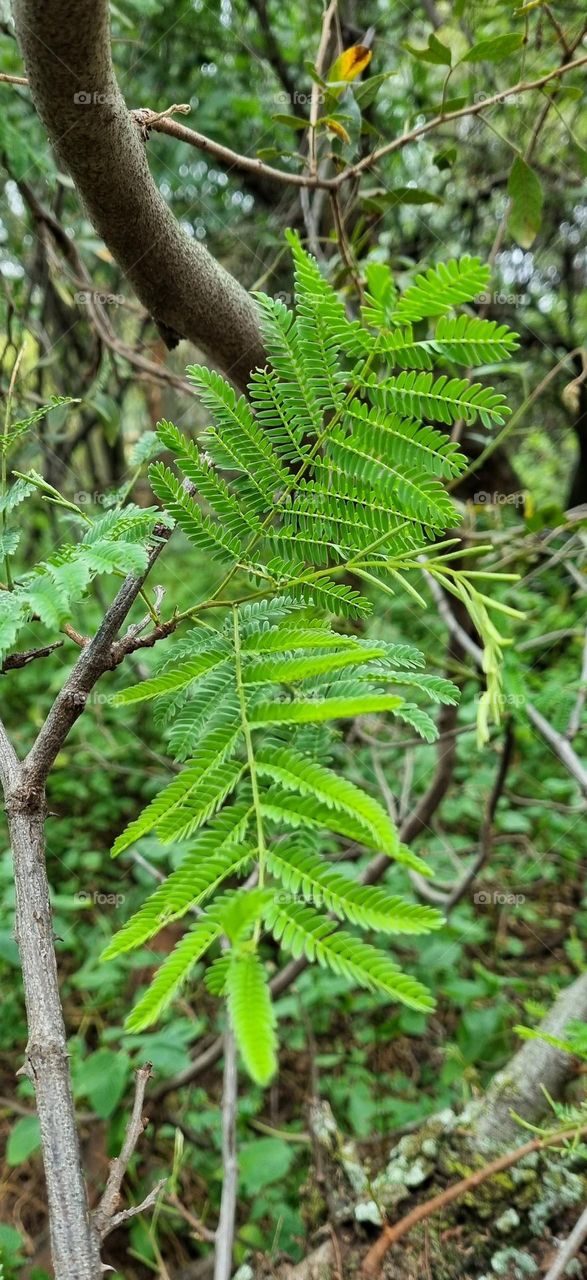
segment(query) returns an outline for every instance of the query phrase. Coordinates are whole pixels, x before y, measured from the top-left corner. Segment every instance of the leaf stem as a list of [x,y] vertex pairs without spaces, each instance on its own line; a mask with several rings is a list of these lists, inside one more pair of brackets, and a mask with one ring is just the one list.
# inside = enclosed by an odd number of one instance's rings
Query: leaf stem
[[[247,713],[246,695],[242,675],[241,649],[238,613],[238,607],[234,604],[232,609],[233,617],[236,683],[241,715],[241,724],[246,746],[247,760],[249,768],[254,809],[255,813],[258,845],[258,888],[263,889],[265,880],[265,870],[266,848],[262,816],[261,805],[252,735]],[[255,925],[254,938],[255,946],[259,941],[261,921],[257,920]]]

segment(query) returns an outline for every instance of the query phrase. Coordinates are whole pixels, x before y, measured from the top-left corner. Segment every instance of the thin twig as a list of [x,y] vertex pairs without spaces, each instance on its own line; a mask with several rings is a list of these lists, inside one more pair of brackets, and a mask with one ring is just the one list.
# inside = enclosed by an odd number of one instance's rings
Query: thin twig
[[580,1137],[587,1133],[587,1125],[579,1129],[575,1128],[564,1130],[546,1137],[533,1139],[512,1151],[506,1153],[460,1181],[453,1184],[429,1200],[419,1204],[396,1224],[386,1226],[378,1240],[369,1250],[363,1262],[363,1275],[371,1280],[377,1275],[386,1254],[390,1248],[420,1222],[427,1219],[441,1209],[452,1203],[468,1191],[475,1189],[487,1180],[511,1167],[527,1155],[551,1146],[567,1137]]
[[42,788],[54,761],[73,725],[83,711],[88,695],[100,677],[117,663],[119,651],[114,645],[120,628],[138,597],[145,580],[171,534],[169,527],[161,525],[154,530],[157,541],[150,550],[145,570],[139,575],[127,575],[94,637],[81,651],[71,673],[52,706],[23,767],[23,786],[30,792]]
[[569,720],[565,736],[570,742],[574,738],[579,731],[581,727],[583,711],[587,697],[587,628],[585,632],[582,661],[582,665],[579,688],[575,702]]
[[569,1236],[560,1249],[556,1260],[545,1275],[544,1280],[562,1280],[569,1262],[576,1256],[587,1236],[587,1208],[585,1208]]
[[445,905],[445,911],[447,915],[462,899],[482,868],[486,866],[491,856],[493,841],[493,822],[498,804],[504,787],[513,752],[515,739],[512,721],[507,722],[504,743],[497,771],[485,810],[480,834],[478,854],[471,866],[447,897]]
[[[316,177],[317,171],[316,140],[316,128],[319,112],[321,88],[317,81],[313,81],[311,93],[310,114],[310,123],[308,143],[309,163],[309,173],[312,178]],[[332,24],[337,8],[338,0],[331,0],[324,13],[323,18],[320,40],[315,64],[318,75],[323,75],[324,64],[330,41]]]
[[[554,79],[578,69],[587,63],[587,55],[560,66],[534,81],[522,81],[482,100],[454,111],[441,114],[399,136],[328,179],[317,174],[294,174],[274,168],[254,158],[242,155],[181,124],[163,113],[149,112],[147,108],[140,109],[139,122],[147,128],[175,138],[212,155],[226,166],[259,175],[287,185],[335,190],[374,166],[383,158],[404,148],[442,126],[469,116],[476,115],[512,96],[542,88]],[[0,80],[9,80],[7,76],[0,76]]]
[[144,1212],[155,1205],[159,1195],[167,1180],[166,1178],[161,1178],[144,1199],[137,1205],[132,1205],[114,1215],[104,1230],[102,1238],[109,1234],[130,1219]]
[[232,1027],[227,1023],[224,1038],[224,1064],[222,1110],[222,1150],[223,1180],[219,1220],[216,1235],[216,1245],[214,1267],[214,1280],[229,1280],[232,1272],[232,1262],[235,1228],[238,1173],[236,1142],[237,1087],[238,1083],[236,1043]]
[[57,641],[43,647],[14,653],[5,658],[0,667],[0,673],[3,674],[10,670],[21,669],[37,659],[47,657],[55,650],[62,647],[63,641]]
[[[112,1160],[106,1185],[98,1206],[93,1215],[94,1226],[101,1239],[112,1230],[115,1217],[121,1218],[116,1213],[121,1193],[121,1186],[131,1158],[147,1122],[143,1115],[143,1108],[146,1086],[152,1074],[152,1064],[147,1062],[136,1073],[135,1093],[132,1111],[127,1126],[124,1141],[120,1155]],[[131,1211],[124,1210],[125,1216],[131,1216]]]

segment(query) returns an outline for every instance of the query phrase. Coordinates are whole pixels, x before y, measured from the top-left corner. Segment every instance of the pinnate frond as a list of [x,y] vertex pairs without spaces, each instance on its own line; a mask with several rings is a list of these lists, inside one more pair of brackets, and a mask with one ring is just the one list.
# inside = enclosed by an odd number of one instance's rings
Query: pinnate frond
[[237,1044],[251,1078],[260,1085],[267,1085],[275,1073],[277,1065],[277,1042],[275,1028],[275,1017],[265,969],[258,955],[250,951],[232,951],[224,977],[229,1013]]
[[415,979],[403,973],[387,954],[341,930],[334,930],[333,924],[307,906],[298,904],[284,904],[274,900],[265,913],[265,922],[281,945],[296,958],[303,956],[369,990],[382,992],[392,999],[419,1010],[430,1011],[434,1006],[434,1001],[424,986]]

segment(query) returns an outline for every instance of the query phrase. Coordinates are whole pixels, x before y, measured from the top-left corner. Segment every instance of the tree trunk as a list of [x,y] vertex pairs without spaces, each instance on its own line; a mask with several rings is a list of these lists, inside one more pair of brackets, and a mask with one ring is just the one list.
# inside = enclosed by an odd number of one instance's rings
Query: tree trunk
[[97,1280],[101,1275],[99,1242],[91,1222],[75,1118],[64,1023],[60,1000],[45,857],[44,836],[45,798],[28,796],[18,787],[8,795],[6,806],[13,854],[16,891],[16,934],[22,965],[29,1034],[25,1062],[20,1073],[28,1075],[34,1084],[40,1127],[51,1231],[52,1253],[56,1280]]
[[[557,1100],[574,1069],[574,1060],[571,1055],[542,1040],[528,1040],[502,1071],[495,1076],[487,1091],[479,1117],[474,1126],[474,1141],[480,1150],[505,1149],[521,1145],[525,1138],[525,1132],[512,1116],[513,1111],[530,1123],[537,1123],[544,1114],[548,1106],[545,1089],[549,1096]],[[587,973],[583,973],[560,993],[554,1005],[538,1029],[548,1035],[564,1039],[569,1022],[587,1020]]]

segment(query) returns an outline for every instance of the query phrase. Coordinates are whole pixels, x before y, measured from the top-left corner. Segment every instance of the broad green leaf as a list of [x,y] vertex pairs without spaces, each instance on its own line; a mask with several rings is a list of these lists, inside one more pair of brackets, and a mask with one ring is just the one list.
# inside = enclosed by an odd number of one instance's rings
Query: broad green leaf
[[428,46],[422,49],[415,47],[409,42],[404,42],[404,46],[411,55],[420,61],[431,63],[437,65],[444,65],[450,67],[452,64],[452,54],[450,49],[438,39],[432,32],[429,37]]
[[540,230],[544,197],[541,183],[536,173],[519,155],[515,160],[508,181],[508,193],[511,201],[508,219],[508,228],[513,238],[524,248],[530,248]]
[[522,33],[512,33],[504,35],[496,36],[479,42],[472,47],[463,58],[462,62],[473,63],[479,63],[487,61],[497,62],[519,49],[524,44],[525,38]]

